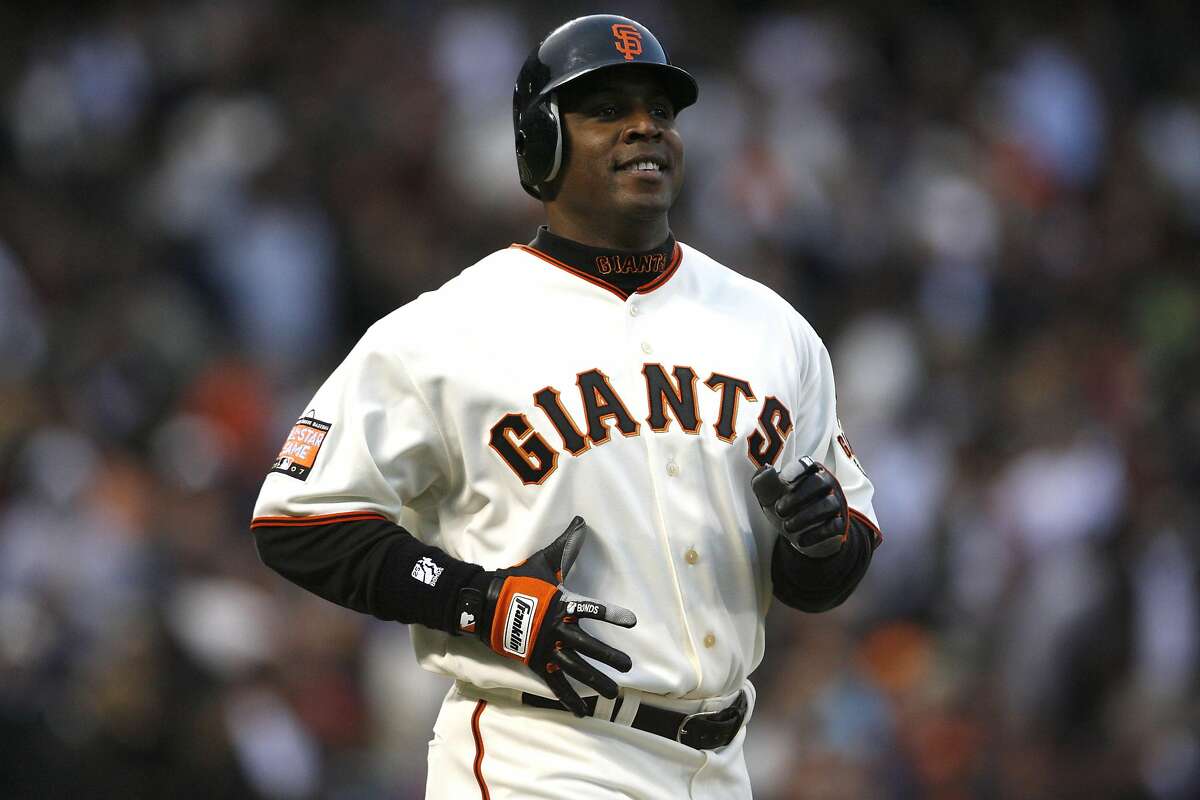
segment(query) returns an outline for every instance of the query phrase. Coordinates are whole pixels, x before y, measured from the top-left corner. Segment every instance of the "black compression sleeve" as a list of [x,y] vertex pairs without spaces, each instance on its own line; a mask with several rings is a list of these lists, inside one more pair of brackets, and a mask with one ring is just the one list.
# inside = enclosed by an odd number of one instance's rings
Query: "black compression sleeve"
[[458,591],[482,570],[479,566],[454,559],[438,548],[421,543],[404,529],[383,519],[364,520],[308,525],[292,523],[285,525],[255,524],[252,529],[261,561],[292,582],[332,602],[389,621],[420,624],[438,630],[456,632],[455,617]]
[[807,612],[822,612],[838,606],[850,596],[867,570],[879,538],[875,531],[866,523],[857,517],[852,517],[850,533],[845,543],[836,555],[822,559],[814,559],[802,555],[780,538],[776,541],[772,561],[773,594],[786,605]]

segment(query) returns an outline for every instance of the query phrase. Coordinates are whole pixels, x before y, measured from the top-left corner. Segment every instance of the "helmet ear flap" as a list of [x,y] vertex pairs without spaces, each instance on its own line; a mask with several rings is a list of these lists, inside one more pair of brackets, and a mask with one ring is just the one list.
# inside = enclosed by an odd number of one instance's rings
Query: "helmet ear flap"
[[522,115],[515,139],[518,169],[522,185],[531,195],[541,198],[537,187],[553,179],[558,173],[562,163],[563,149],[563,137],[556,95],[552,94],[543,102],[537,103]]

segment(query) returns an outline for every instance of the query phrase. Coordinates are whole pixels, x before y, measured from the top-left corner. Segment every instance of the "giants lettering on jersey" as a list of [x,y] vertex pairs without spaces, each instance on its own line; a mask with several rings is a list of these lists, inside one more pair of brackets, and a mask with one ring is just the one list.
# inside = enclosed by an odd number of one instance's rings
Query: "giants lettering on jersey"
[[[575,457],[610,440],[612,428],[626,437],[640,435],[641,425],[603,371],[594,368],[578,374],[576,384],[585,413],[578,422],[562,403],[560,391],[551,385],[533,392],[533,402],[543,413],[561,441],[562,449]],[[703,423],[699,412],[697,372],[689,366],[674,366],[669,373],[660,363],[645,363],[642,372],[645,382],[647,415],[643,418],[653,432],[666,432],[674,422],[687,434],[700,435]],[[489,445],[525,485],[540,485],[557,469],[560,453],[534,426],[525,414],[512,412],[501,417],[490,429]],[[755,429],[747,439],[746,455],[758,468],[775,462],[793,428],[791,413],[777,397],[767,395]],[[717,439],[732,444],[736,439],[739,401],[758,402],[749,381],[714,372],[702,384],[719,396],[719,413],[712,426]]]

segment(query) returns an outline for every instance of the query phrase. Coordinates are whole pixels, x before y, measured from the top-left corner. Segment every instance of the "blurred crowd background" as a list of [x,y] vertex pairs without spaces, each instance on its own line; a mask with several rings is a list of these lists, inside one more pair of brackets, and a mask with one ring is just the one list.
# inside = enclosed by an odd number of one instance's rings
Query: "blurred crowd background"
[[878,489],[876,508],[887,538],[860,590],[845,607],[821,616],[774,609],[746,753],[758,798],[1192,798],[1200,796],[1199,601],[1200,413],[1200,16],[1189,2],[905,4],[630,2],[600,9],[579,3],[272,2],[268,0],[133,0],[0,5],[0,797],[420,798],[425,780],[425,743],[446,682],[416,667],[405,627],[356,615],[294,589],[259,563],[247,528],[252,502],[285,433],[316,387],[371,322],[498,248],[533,238],[541,208],[519,190],[512,152],[510,88],[524,54],[553,26],[580,13],[615,10],[646,22],[701,83],[701,102],[681,115],[689,178],[672,223],[679,238],[779,290],[818,327],[835,357],[843,422]]

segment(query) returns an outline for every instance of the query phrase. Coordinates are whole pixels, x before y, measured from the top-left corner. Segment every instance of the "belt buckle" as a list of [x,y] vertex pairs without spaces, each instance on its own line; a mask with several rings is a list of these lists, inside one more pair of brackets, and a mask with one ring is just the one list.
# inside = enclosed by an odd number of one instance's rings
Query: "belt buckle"
[[[678,728],[675,739],[678,743],[689,744],[682,740],[688,734],[687,727],[693,720],[711,717],[716,718],[712,721],[721,723],[737,721],[734,734],[744,721],[747,708],[745,691],[739,693],[735,701],[725,708],[713,711],[704,711],[686,715]],[[705,743],[698,745],[688,745],[705,749],[718,745],[710,745]]]
[[698,718],[710,716],[715,716],[723,713],[728,709],[722,709],[715,711],[707,711],[697,712],[686,715],[680,724],[675,738],[676,742],[683,744],[683,736],[687,733],[686,729],[689,723]]

